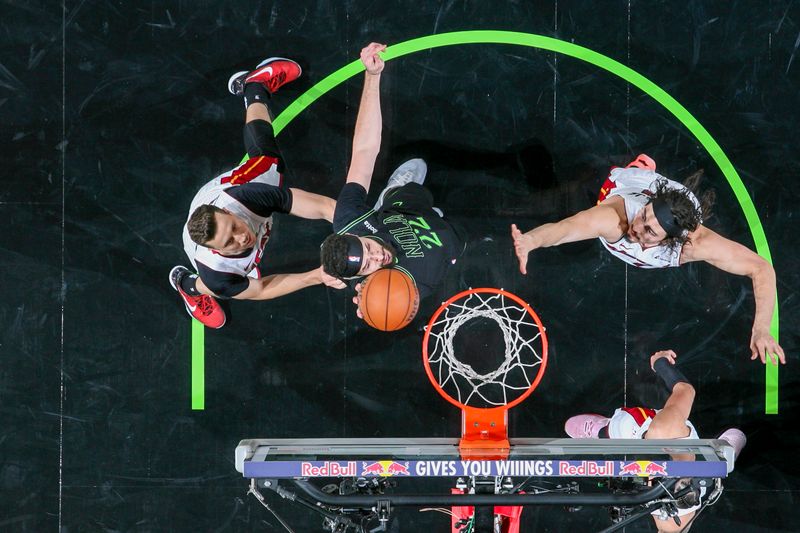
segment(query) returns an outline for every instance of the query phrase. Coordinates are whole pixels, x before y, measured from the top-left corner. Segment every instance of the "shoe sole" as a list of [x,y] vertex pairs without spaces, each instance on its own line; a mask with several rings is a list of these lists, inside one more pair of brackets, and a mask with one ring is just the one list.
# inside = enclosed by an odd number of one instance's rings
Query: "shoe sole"
[[[382,206],[385,194],[391,188],[401,187],[410,183],[416,183],[422,185],[424,184],[427,173],[427,164],[422,158],[414,158],[403,163],[393,172],[388,181],[386,187],[382,191],[373,209],[376,211]],[[424,169],[423,176],[421,182],[417,182],[412,179],[405,183],[400,185],[390,185],[393,177],[403,166],[413,161],[420,161]]]
[[[393,174],[401,169],[405,165],[408,163],[414,162],[412,166],[416,167],[420,165],[423,167],[422,177],[421,181],[417,182],[412,179],[407,183],[417,183],[423,185],[427,176],[427,169],[428,171],[427,163],[423,159],[419,158],[415,158],[405,162],[396,169]],[[390,175],[389,181],[391,181],[391,177]],[[419,161],[421,163],[415,163]]]
[[229,78],[227,86],[230,93],[234,95],[236,95],[235,91],[233,89],[232,85],[234,81],[238,78],[243,75],[245,75],[250,71],[239,71],[234,74]]
[[[610,426],[610,418],[597,413],[582,413],[582,415],[595,416],[607,419],[608,423],[604,426],[602,427],[608,427],[609,424]],[[572,438],[595,438],[593,437],[572,437],[567,430],[566,422],[565,421],[564,428],[564,432]],[[580,415],[576,415],[574,416],[578,416]]]
[[182,268],[186,268],[181,266],[176,266],[172,268],[169,274],[169,280],[171,287],[177,291],[178,290],[179,290],[174,281],[173,280],[173,275],[172,275],[176,270]]

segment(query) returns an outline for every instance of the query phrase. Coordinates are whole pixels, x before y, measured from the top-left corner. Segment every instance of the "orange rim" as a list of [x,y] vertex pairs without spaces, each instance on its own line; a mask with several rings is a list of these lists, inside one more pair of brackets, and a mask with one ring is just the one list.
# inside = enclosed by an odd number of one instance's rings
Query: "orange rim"
[[[507,410],[517,405],[527,398],[537,387],[543,376],[546,368],[547,360],[548,344],[545,329],[540,319],[534,310],[527,303],[517,296],[502,289],[485,287],[470,289],[460,292],[445,301],[441,305],[431,317],[425,329],[422,345],[423,364],[427,375],[433,386],[444,399],[463,410],[503,409]],[[469,295],[479,293],[497,294],[508,298],[520,305],[533,319],[539,330],[542,347],[541,362],[536,376],[528,389],[521,395],[505,405],[497,407],[475,407],[467,405],[457,400],[444,391],[435,377],[429,363],[428,343],[432,327],[440,316],[449,305]]]

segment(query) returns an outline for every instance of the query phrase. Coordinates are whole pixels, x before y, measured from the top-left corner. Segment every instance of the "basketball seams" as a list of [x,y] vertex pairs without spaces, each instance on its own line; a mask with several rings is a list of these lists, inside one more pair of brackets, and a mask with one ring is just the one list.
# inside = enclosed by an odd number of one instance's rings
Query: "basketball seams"
[[384,321],[383,328],[378,328],[388,331],[393,331],[395,328],[393,323],[390,328],[389,321],[389,313],[391,300],[392,288],[392,283],[395,272],[389,269],[389,273],[387,285],[386,290],[386,300],[384,306]]
[[359,305],[364,321],[371,327],[384,331],[396,331],[408,325],[415,317],[419,307],[419,294],[413,279],[400,269],[388,268],[379,270],[367,277],[362,288]]
[[367,288],[370,284],[374,278],[369,278],[363,286],[362,289],[362,300],[363,304],[362,314],[364,315],[364,319],[371,327],[376,327],[375,323],[372,319],[370,314],[369,309],[368,301],[363,299],[363,295],[368,292]]

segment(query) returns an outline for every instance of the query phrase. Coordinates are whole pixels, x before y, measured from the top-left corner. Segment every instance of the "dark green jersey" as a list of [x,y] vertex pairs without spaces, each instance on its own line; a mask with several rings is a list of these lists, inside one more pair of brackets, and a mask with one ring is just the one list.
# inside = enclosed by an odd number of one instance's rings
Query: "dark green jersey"
[[433,208],[432,194],[420,184],[411,183],[387,192],[380,210],[375,211],[366,204],[367,193],[363,186],[351,182],[344,186],[338,198],[333,223],[334,230],[338,233],[348,233],[375,239],[387,244],[395,250],[395,267],[404,271],[413,278],[422,297],[428,296],[444,277],[449,266],[455,263],[465,247],[465,241],[452,224],[438,214]]

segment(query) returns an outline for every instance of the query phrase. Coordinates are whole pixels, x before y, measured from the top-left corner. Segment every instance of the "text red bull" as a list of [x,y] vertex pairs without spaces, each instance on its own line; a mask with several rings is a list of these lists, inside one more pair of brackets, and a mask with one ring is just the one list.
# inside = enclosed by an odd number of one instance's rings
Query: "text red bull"
[[321,466],[316,466],[308,462],[301,463],[301,475],[304,477],[344,477],[355,476],[357,472],[356,462],[348,462],[346,463],[325,461]]

